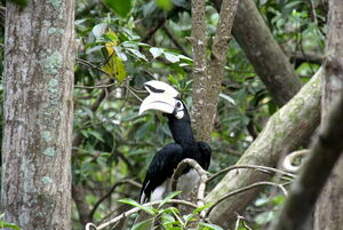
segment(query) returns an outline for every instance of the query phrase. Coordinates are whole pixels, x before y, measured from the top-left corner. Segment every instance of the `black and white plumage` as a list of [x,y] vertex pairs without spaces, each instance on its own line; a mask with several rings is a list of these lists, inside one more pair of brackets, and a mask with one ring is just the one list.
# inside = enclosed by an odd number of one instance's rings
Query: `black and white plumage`
[[[185,105],[179,98],[179,93],[171,86],[163,82],[152,80],[144,84],[145,89],[151,94],[142,102],[139,113],[141,114],[145,111],[150,110],[157,110],[161,111],[167,116],[169,128],[172,134],[175,143],[169,144],[165,146],[155,154],[149,167],[144,180],[140,196],[140,202],[143,203],[151,201],[160,200],[169,192],[169,181],[178,164],[185,158],[190,158],[195,160],[200,164],[203,169],[207,170],[210,164],[211,152],[210,146],[204,142],[197,142],[194,138],[192,130],[190,117]],[[187,168],[179,179],[178,189],[185,193],[190,192],[199,181],[199,177],[194,169]]]

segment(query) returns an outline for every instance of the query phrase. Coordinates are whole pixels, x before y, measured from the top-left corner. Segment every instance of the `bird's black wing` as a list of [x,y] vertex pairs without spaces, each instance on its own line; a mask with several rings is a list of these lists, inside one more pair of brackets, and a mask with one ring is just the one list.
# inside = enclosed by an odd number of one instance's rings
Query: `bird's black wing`
[[163,183],[166,179],[171,177],[175,168],[177,167],[178,163],[182,160],[183,150],[181,145],[173,143],[174,144],[169,144],[164,147],[159,151],[156,154],[153,158],[150,164],[145,178],[143,184],[142,189],[140,195],[140,202],[143,203],[149,201],[151,193],[153,192],[153,190]]
[[203,169],[208,170],[210,164],[212,151],[210,146],[209,144],[205,142],[200,141],[196,143],[198,144],[198,146],[201,156],[198,163],[200,164]]

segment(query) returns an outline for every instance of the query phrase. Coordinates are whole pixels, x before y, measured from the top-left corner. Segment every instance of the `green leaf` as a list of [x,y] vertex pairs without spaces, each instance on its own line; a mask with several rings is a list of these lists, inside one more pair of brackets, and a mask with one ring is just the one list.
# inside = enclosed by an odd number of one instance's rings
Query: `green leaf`
[[199,223],[199,228],[200,226],[199,230],[222,230],[224,229],[220,227],[220,226],[212,224],[206,223],[201,223],[203,222]]
[[131,229],[132,230],[150,230],[153,223],[152,223],[154,218],[150,218],[146,220],[145,220],[134,225]]
[[272,203],[275,205],[280,205],[284,204],[284,203],[286,199],[286,197],[282,195],[279,195],[272,198]]
[[134,206],[139,208],[147,213],[151,215],[155,215],[156,211],[153,207],[145,206],[142,205],[135,201],[131,199],[120,199],[122,200],[118,200],[118,202],[131,205],[132,206]]
[[104,3],[109,7],[117,14],[122,17],[126,17],[128,15],[132,8],[132,0],[104,0]]
[[171,1],[172,0],[156,0],[156,5],[163,9],[163,10],[168,11],[172,9],[173,5]]
[[220,92],[219,97],[220,97],[232,104],[235,105],[236,105],[236,104],[235,100],[231,97],[225,94],[221,93]]
[[194,209],[192,213],[194,214],[198,214],[202,211],[206,209],[211,207],[213,204],[214,203],[206,203],[206,204],[202,206],[195,209],[195,211]]
[[[128,75],[126,71],[125,65],[123,61],[117,54],[112,51],[110,51],[110,46],[106,46],[107,49],[110,57],[108,61],[101,69],[109,75],[110,75],[116,78],[120,82],[126,79],[127,75]],[[114,50],[112,47],[111,49]]]
[[7,228],[8,228],[16,230],[20,230],[20,226],[19,228],[17,225],[3,221],[0,221],[0,229]]
[[160,208],[161,207],[169,201],[181,193],[181,191],[175,191],[171,193],[166,196],[161,202],[158,207]]
[[98,140],[104,143],[105,143],[105,142],[100,133],[94,130],[88,130],[87,132]]

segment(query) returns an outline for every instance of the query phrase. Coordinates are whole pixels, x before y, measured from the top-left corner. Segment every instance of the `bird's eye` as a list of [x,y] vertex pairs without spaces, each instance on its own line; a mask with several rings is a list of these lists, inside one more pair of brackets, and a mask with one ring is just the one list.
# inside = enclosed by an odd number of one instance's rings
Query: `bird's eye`
[[176,104],[176,108],[181,108],[182,104],[182,103],[178,101]]

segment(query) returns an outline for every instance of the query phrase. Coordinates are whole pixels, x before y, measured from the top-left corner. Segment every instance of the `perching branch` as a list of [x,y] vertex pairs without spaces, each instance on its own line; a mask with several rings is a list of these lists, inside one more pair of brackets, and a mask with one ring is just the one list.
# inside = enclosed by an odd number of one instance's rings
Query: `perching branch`
[[342,154],[343,150],[343,144],[342,140],[343,132],[343,96],[342,94],[338,102],[333,107],[330,114],[328,115],[328,119],[324,121],[322,128],[313,145],[308,159],[303,167],[301,173],[292,187],[291,194],[281,212],[280,218],[277,221],[270,229],[273,230],[295,230],[300,229],[305,222],[311,211],[336,162]]
[[197,190],[197,204],[199,207],[204,205],[205,192],[206,188],[207,176],[208,172],[203,169],[195,160],[187,158],[180,162],[175,170],[171,180],[171,187],[174,192],[177,188],[177,182],[179,177],[183,175],[184,170],[189,166],[196,170],[200,178],[200,182],[198,187]]
[[[92,223],[87,223],[85,230],[100,230],[123,219],[131,215],[140,211],[142,209],[139,207],[135,207],[124,213],[123,213],[116,217],[98,226],[97,226]],[[194,208],[196,208],[198,207],[194,204],[190,202],[183,200],[173,199],[169,199],[171,200],[163,201],[164,202],[166,202],[163,204],[177,204],[187,206]],[[154,201],[155,202],[151,202],[143,204],[142,206],[147,207],[157,205],[161,203],[162,201]]]

